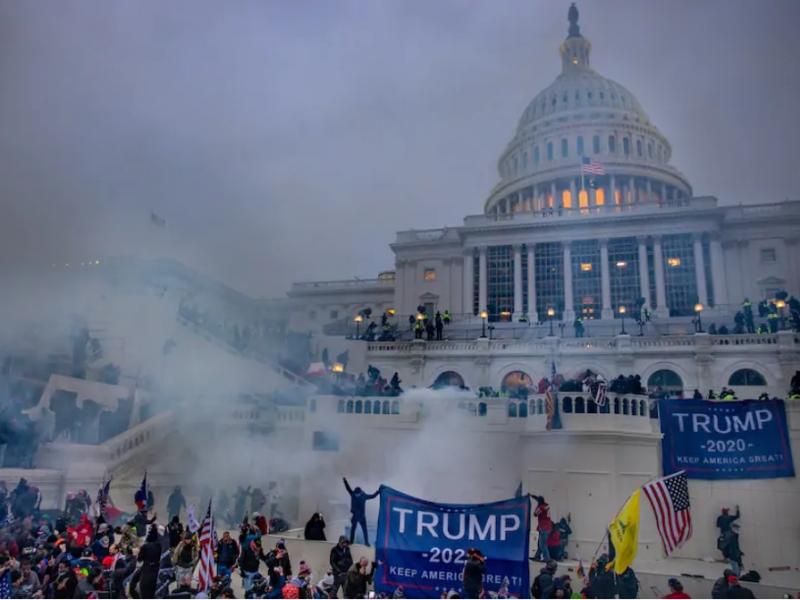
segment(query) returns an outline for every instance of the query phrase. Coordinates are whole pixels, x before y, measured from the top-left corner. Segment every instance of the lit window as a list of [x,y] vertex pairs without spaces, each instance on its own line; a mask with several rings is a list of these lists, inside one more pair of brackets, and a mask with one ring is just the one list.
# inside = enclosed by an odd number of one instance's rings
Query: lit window
[[427,281],[435,281],[436,279],[436,270],[432,268],[428,268],[424,270],[424,280]]
[[761,248],[760,253],[761,263],[772,263],[776,262],[776,252],[775,248]]
[[585,272],[592,271],[593,266],[592,263],[580,263],[580,269]]
[[677,257],[669,257],[671,258],[667,258],[667,264],[671,267],[679,267],[681,264],[681,259]]
[[621,260],[616,262],[616,267],[619,268],[623,268],[627,267],[627,262],[623,260]]

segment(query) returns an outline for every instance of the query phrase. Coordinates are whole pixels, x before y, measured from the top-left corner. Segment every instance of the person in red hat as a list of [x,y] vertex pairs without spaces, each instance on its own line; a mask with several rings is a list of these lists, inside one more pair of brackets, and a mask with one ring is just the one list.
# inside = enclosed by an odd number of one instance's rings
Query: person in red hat
[[742,598],[746,599],[751,598],[755,598],[755,596],[751,590],[740,585],[738,577],[735,575],[729,575],[727,578],[727,590],[724,598]]
[[678,579],[674,578],[669,578],[668,583],[670,589],[670,593],[662,598],[669,599],[687,599],[692,598],[683,591],[683,587],[681,583]]
[[467,558],[463,572],[463,598],[480,598],[482,590],[483,576],[485,572],[485,563],[486,559],[479,549],[470,547],[467,551]]

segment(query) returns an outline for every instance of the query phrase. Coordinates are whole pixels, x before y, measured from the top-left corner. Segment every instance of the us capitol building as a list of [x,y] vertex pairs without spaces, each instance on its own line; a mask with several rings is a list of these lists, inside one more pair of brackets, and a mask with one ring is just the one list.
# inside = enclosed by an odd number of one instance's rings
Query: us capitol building
[[[370,361],[401,372],[407,382],[429,386],[449,368],[469,387],[502,385],[506,372],[493,355],[479,364],[463,359],[457,339],[480,343],[487,323],[493,338],[507,341],[505,351],[525,343],[527,350],[514,351],[533,380],[547,374],[545,367],[555,349],[560,366],[591,368],[607,376],[635,372],[664,388],[718,390],[724,385],[763,385],[769,393],[784,395],[798,363],[793,335],[752,336],[744,350],[745,339],[705,337],[667,338],[664,334],[694,333],[693,318],[733,330],[733,316],[747,297],[755,304],[783,290],[796,295],[800,292],[800,200],[721,207],[714,196],[696,196],[688,179],[670,163],[673,148],[629,90],[590,68],[591,43],[580,31],[577,10],[572,7],[568,35],[560,47],[561,73],[526,106],[513,137],[498,159],[499,181],[490,192],[480,215],[467,216],[461,226],[399,232],[392,245],[396,267],[373,279],[295,283],[289,292],[292,328],[322,336],[328,333],[355,334],[354,317],[365,308],[372,308],[372,319],[391,308],[409,339],[407,318],[424,305],[428,314],[449,310],[454,320],[444,335],[451,343],[438,342],[413,350],[413,344],[369,344]],[[652,317],[640,339],[633,320],[641,298]],[[530,367],[531,348],[545,345],[547,358]],[[582,318],[588,340],[572,338],[575,316]],[[389,359],[408,352],[419,354],[410,372],[408,362]],[[570,349],[588,357],[575,360],[562,353]],[[626,320],[629,336],[619,336]],[[615,360],[602,355],[616,349]]]

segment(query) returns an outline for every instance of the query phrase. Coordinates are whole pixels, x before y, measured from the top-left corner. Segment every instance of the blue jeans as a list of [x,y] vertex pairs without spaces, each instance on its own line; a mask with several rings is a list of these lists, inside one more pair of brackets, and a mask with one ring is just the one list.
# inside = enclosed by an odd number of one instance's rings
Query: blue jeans
[[253,579],[258,572],[259,571],[250,572],[242,570],[241,573],[243,584],[244,591],[247,592],[251,590],[253,586]]
[[543,563],[544,562],[550,560],[550,556],[549,551],[547,544],[548,532],[543,531],[539,530],[538,547],[538,553]]
[[731,571],[738,577],[740,573],[741,569],[739,563],[733,559],[729,559],[729,563]]

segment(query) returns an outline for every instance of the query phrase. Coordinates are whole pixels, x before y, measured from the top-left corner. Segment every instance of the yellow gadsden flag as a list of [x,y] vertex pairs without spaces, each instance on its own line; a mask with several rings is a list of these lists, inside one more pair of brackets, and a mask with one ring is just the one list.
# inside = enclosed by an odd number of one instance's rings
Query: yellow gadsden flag
[[607,570],[613,568],[617,574],[622,574],[634,562],[638,547],[638,535],[640,515],[640,498],[641,490],[636,490],[629,498],[623,507],[610,524],[608,529],[610,542],[614,545],[615,557],[607,566]]

